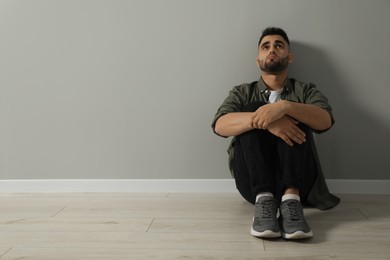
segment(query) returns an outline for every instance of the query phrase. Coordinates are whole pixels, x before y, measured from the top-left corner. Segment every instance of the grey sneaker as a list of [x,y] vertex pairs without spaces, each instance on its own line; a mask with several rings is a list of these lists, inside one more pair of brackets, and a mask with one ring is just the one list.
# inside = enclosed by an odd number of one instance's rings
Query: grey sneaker
[[300,239],[309,238],[313,236],[313,234],[311,230],[304,217],[303,208],[299,200],[289,199],[282,202],[280,207],[281,213],[280,220],[280,224],[282,228],[282,236],[287,239]]
[[278,208],[276,200],[272,197],[268,196],[264,196],[259,198],[255,205],[253,224],[251,229],[250,234],[256,237],[267,238],[273,238],[280,237],[281,235],[279,224],[276,216]]

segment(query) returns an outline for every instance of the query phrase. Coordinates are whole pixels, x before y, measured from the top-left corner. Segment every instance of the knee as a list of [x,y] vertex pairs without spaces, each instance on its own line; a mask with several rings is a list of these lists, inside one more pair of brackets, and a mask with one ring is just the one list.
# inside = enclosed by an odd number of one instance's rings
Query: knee
[[298,145],[296,145],[294,144],[298,144],[294,140],[290,138],[294,145],[291,146],[285,142],[282,138],[275,138],[276,143],[279,148],[286,148],[289,150],[301,149],[303,147],[307,146],[309,147],[313,141],[312,139],[313,137],[311,128],[304,124],[300,123],[299,122],[296,126],[301,130],[304,132],[306,141]]

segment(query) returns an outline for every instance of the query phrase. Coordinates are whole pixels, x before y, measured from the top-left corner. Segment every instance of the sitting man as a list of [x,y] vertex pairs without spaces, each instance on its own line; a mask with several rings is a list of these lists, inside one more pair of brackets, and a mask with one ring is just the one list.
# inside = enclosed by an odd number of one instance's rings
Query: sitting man
[[[340,200],[329,192],[320,165],[313,138],[313,132],[320,133],[330,129],[334,123],[332,111],[327,99],[313,84],[309,84],[288,77],[288,67],[293,61],[293,55],[290,51],[290,44],[287,34],[280,28],[271,27],[264,30],[258,43],[258,51],[257,64],[261,72],[260,80],[248,84],[244,84],[234,87],[218,110],[213,121],[212,126],[215,133],[223,137],[234,136],[229,149],[229,165],[238,190],[245,199],[255,205],[253,222],[250,234],[254,236],[265,238],[283,237],[287,239],[295,239],[308,238],[314,236],[304,217],[302,202],[320,209],[327,209],[336,206]],[[277,213],[280,208],[280,216],[278,220]]]

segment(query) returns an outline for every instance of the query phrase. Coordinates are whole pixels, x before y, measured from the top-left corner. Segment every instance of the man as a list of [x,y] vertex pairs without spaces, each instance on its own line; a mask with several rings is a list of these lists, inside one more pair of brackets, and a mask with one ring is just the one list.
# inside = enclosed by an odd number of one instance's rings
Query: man
[[[313,132],[320,133],[330,129],[334,123],[332,111],[327,99],[313,84],[307,84],[288,77],[288,67],[294,59],[287,34],[281,28],[269,27],[263,31],[258,44],[257,64],[261,72],[261,76],[258,81],[234,87],[218,110],[212,124],[215,133],[223,137],[234,136],[229,149],[229,166],[236,183],[237,188],[244,198],[255,205],[253,224],[250,232],[253,236],[265,238],[283,237],[287,239],[294,239],[311,238],[313,234],[304,217],[302,202],[320,209],[327,209],[336,206],[340,200],[329,192],[320,165],[313,137]],[[277,218],[278,209],[281,217]]]

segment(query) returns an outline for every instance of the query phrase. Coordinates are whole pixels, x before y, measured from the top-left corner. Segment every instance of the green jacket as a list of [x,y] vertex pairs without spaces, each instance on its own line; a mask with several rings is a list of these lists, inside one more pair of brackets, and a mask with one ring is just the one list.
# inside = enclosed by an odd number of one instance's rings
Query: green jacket
[[[215,126],[217,119],[228,113],[235,112],[241,112],[244,106],[251,102],[258,101],[268,102],[269,95],[270,93],[262,79],[248,84],[239,85],[233,88],[218,110],[212,123],[212,127],[215,133]],[[318,90],[314,84],[310,83],[309,84],[290,78],[286,82],[283,91],[281,95],[281,99],[296,102],[315,105],[324,109],[329,112],[333,125],[335,121],[333,116],[332,109],[328,102],[327,98]],[[334,207],[340,202],[340,199],[329,192],[323,173],[320,163],[316,147],[315,146],[315,142],[311,142],[313,151],[317,165],[317,178],[307,198],[307,202],[311,205],[322,210]],[[229,160],[229,166],[232,176],[234,177],[233,165],[234,151],[234,143],[235,139],[234,136],[228,148]],[[328,129],[321,131],[312,130],[310,139],[314,141],[313,133],[321,133],[327,131]]]

